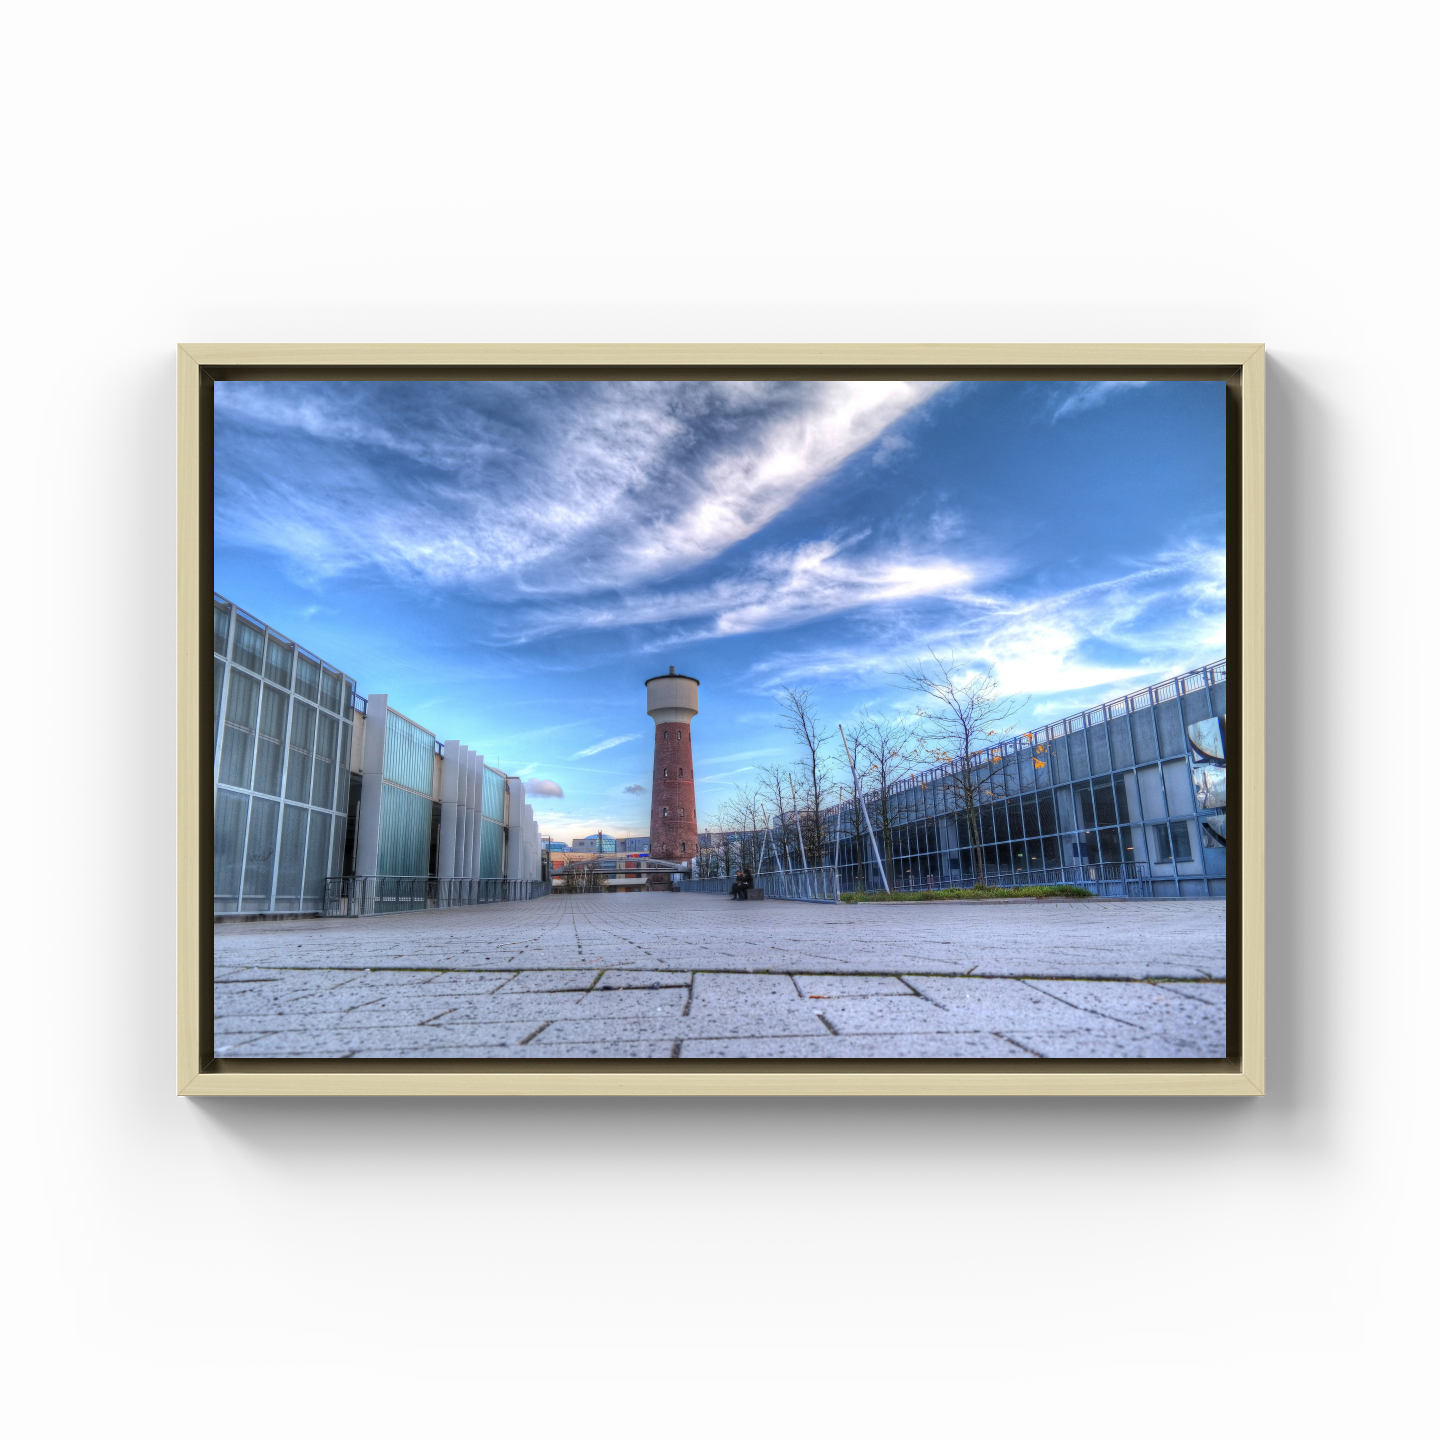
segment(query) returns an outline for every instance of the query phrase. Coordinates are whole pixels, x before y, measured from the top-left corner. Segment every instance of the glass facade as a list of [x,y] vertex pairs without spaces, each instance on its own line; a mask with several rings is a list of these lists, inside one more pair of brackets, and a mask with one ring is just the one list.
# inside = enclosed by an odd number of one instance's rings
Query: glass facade
[[214,903],[216,913],[321,910],[325,878],[342,873],[355,682],[216,595],[214,605],[215,824],[214,835]]
[[424,876],[433,873],[433,841],[438,804],[433,800],[436,737],[393,710],[386,710],[377,874],[388,876]]
[[[919,889],[971,884],[978,880],[977,837],[987,883],[1007,885],[1072,881],[1105,886],[1109,893],[1166,897],[1225,894],[1225,771],[1200,760],[1187,741],[1187,727],[1206,740],[1224,729],[1227,666],[1221,661],[1003,743],[987,754],[976,814],[980,835],[974,838],[953,769],[943,766],[897,782],[885,796],[866,792],[866,807],[894,889]],[[880,874],[864,824],[851,800],[831,814],[828,844],[835,847],[844,885],[881,888]]]

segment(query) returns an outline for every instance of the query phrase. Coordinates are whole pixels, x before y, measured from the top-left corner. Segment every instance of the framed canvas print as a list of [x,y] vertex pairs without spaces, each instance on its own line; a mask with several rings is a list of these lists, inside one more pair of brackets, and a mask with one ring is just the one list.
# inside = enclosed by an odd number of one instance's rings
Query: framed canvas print
[[179,839],[178,1087],[182,1094],[1263,1094],[1264,1085],[1263,537],[1264,355],[1261,345],[187,345],[179,347]]

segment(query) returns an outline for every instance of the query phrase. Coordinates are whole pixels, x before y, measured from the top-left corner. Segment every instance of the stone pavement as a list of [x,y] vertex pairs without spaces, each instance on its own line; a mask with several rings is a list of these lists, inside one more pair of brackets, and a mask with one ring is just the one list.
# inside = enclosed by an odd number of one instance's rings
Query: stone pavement
[[1225,901],[941,902],[837,906],[775,901],[741,904],[721,895],[644,893],[624,896],[579,896],[355,919],[216,925],[216,1053],[218,1058],[656,1058],[1219,1058],[1225,1054]]

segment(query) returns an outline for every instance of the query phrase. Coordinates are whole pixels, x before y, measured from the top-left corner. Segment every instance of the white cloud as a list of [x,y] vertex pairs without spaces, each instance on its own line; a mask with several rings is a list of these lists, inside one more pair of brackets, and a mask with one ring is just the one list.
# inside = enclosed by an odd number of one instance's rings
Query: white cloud
[[859,556],[846,553],[861,536],[846,540],[824,539],[756,557],[742,570],[708,584],[674,590],[638,588],[611,602],[589,602],[583,607],[549,607],[532,613],[528,639],[564,628],[608,628],[617,625],[653,622],[658,615],[675,622],[700,619],[701,623],[656,635],[644,648],[657,651],[684,640],[755,633],[783,628],[851,609],[937,597],[961,598],[969,593],[976,573],[972,568],[943,557],[896,553]]
[[838,647],[801,655],[776,655],[751,667],[750,680],[758,690],[840,676],[867,678],[888,687],[905,664],[923,659],[930,648],[951,652],[977,669],[992,665],[1004,694],[1070,695],[1101,687],[1126,688],[1221,657],[1226,645],[1226,588],[1224,551],[1197,547],[1157,555],[1152,563],[1122,576],[1030,601],[991,595],[967,595],[950,623],[917,627],[908,615],[892,633],[866,646]]
[[585,758],[641,737],[638,731],[637,733],[610,738],[574,753],[571,759]]
[[1145,387],[1149,382],[1139,381],[1099,381],[1068,384],[1055,395],[1049,417],[1052,424],[1102,405],[1120,393]]
[[[407,580],[488,589],[500,578],[507,588],[531,594],[582,593],[661,580],[718,555],[769,522],[908,412],[945,387],[941,382],[877,381],[830,382],[622,382],[489,388],[354,386],[227,382],[215,387],[224,461],[216,508],[230,537],[283,552],[310,577],[318,578],[375,566]],[[277,435],[326,442],[309,467],[273,443]]]
[[564,792],[561,786],[555,781],[546,779],[527,779],[524,783],[525,792],[527,796],[551,798],[563,798]]

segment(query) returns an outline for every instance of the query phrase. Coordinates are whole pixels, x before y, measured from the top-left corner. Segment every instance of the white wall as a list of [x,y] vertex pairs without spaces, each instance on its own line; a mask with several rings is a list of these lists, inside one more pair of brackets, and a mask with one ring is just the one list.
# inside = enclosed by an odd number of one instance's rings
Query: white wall
[[[4,231],[8,667],[44,710],[6,707],[7,754],[91,753],[77,792],[55,793],[48,766],[10,771],[5,858],[7,1409],[31,1435],[820,1434],[1206,1435],[1248,1413],[1244,1434],[1413,1433],[1433,1300],[1435,940],[1433,803],[1435,490],[1430,13],[1417,6],[885,5],[336,6],[31,6],[11,17]],[[1270,1096],[1257,1102],[192,1102],[172,1097],[173,344],[178,340],[1264,340],[1270,349]],[[101,811],[125,831],[64,868],[79,815]],[[1364,783],[1395,755],[1424,798]],[[1353,844],[1356,785],[1386,843]],[[87,742],[103,712],[117,742],[102,758]]]

